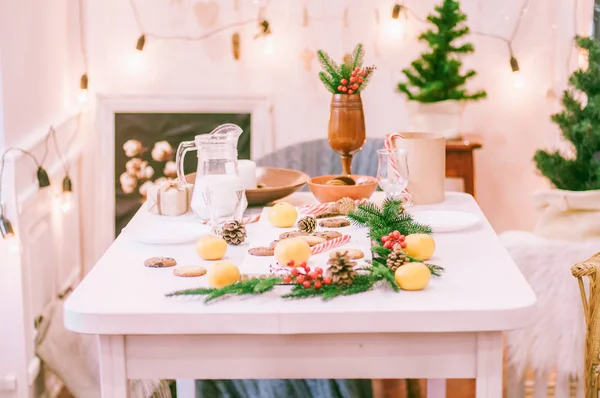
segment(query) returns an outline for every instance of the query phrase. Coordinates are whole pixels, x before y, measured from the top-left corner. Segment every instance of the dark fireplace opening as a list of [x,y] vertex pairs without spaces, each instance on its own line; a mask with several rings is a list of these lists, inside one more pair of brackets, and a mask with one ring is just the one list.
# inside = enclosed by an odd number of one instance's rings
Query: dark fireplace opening
[[[168,178],[176,178],[175,155],[178,145],[183,141],[193,141],[196,135],[209,133],[218,126],[225,123],[232,123],[241,127],[244,132],[240,137],[238,144],[238,159],[251,159],[251,115],[247,113],[115,113],[115,237],[119,234],[139,209],[145,200],[145,193],[148,186]],[[197,158],[193,152],[185,158],[185,172],[191,173],[196,171]]]

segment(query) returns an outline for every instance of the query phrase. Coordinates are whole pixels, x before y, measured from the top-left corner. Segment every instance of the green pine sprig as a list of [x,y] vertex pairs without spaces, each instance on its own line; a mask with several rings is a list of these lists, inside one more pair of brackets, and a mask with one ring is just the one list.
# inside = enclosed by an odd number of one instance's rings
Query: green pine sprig
[[413,220],[412,216],[404,211],[401,201],[386,199],[381,207],[371,202],[367,202],[358,206],[356,210],[350,213],[348,217],[353,224],[359,226],[369,228],[369,235],[372,240],[379,242],[382,236],[386,235],[396,230],[405,235],[420,233],[431,234],[433,230],[428,226],[420,224]]
[[[317,50],[317,58],[321,66],[322,70],[319,74],[319,78],[329,92],[335,94],[343,94],[348,92],[338,90],[338,87],[343,86],[342,81],[346,81],[345,85],[349,86],[353,71],[357,68],[362,68],[365,52],[364,47],[360,42],[354,49],[351,54],[347,54],[344,58],[344,62],[339,65],[323,50]],[[374,65],[361,69],[364,74],[362,83],[356,82],[359,86],[353,93],[359,93],[364,91],[375,69]]]
[[187,295],[206,295],[205,303],[207,303],[218,298],[229,295],[255,295],[267,292],[273,289],[275,285],[282,283],[282,279],[278,277],[272,277],[268,278],[253,278],[220,288],[201,288],[181,290],[165,294],[169,297]]

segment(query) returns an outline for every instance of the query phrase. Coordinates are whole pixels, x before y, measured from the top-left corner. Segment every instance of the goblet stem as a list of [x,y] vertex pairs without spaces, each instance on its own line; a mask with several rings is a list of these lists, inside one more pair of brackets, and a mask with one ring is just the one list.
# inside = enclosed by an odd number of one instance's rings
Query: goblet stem
[[353,157],[353,155],[340,155],[341,160],[342,164],[343,174],[346,175],[351,175],[352,173],[351,169]]

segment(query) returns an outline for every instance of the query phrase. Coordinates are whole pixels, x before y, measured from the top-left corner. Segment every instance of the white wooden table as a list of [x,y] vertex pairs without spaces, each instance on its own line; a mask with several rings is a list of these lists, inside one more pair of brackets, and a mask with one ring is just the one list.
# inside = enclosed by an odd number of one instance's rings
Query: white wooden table
[[[502,331],[521,328],[531,322],[536,302],[535,295],[501,244],[472,197],[462,193],[448,193],[444,204],[417,208],[453,209],[475,213],[483,218],[480,226],[458,233],[435,234],[437,251],[431,261],[447,268],[442,278],[433,279],[426,291],[394,293],[384,288],[353,296],[338,298],[325,303],[318,299],[286,301],[277,297],[288,287],[278,287],[272,292],[257,297],[233,298],[205,306],[202,297],[166,298],[163,293],[204,284],[206,278],[180,278],[173,276],[172,269],[149,269],[142,265],[144,259],[154,256],[172,256],[182,265],[202,264],[192,245],[153,246],[136,243],[123,236],[118,238],[65,303],[65,323],[67,328],[77,332],[99,335],[102,387],[103,398],[122,398],[128,396],[128,379],[160,378],[179,379],[358,378],[430,378],[429,396],[445,396],[444,378],[476,378],[477,398],[500,398],[502,394]],[[247,247],[229,247],[228,257],[240,264]],[[309,193],[297,193],[287,200],[299,205],[314,200]],[[132,222],[144,214],[138,213]]]

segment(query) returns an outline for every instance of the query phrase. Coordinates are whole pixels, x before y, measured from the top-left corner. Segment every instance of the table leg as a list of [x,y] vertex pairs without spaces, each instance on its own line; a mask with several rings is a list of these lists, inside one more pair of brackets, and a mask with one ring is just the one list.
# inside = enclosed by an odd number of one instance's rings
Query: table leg
[[501,332],[483,332],[478,334],[477,343],[477,363],[476,386],[476,398],[502,398],[502,379],[503,365],[502,358],[503,354],[502,343],[502,336]]
[[125,340],[123,335],[99,335],[99,356],[101,384],[101,394],[102,398],[130,398],[129,384],[127,378],[125,362]]
[[176,386],[177,398],[196,398],[195,380],[191,379],[176,379]]
[[446,398],[446,379],[427,379],[427,398]]

